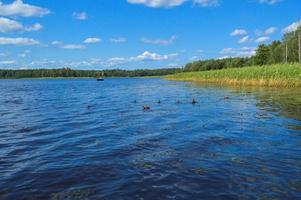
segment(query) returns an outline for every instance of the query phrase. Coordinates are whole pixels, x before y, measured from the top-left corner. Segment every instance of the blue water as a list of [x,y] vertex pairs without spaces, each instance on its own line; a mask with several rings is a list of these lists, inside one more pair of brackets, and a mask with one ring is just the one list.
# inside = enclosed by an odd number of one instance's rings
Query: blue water
[[[301,90],[250,88],[232,88],[198,85],[189,83],[173,82],[160,79],[108,79],[103,82],[98,82],[92,79],[56,80],[0,80],[0,199],[106,199],[110,200],[203,199],[301,199]],[[150,105],[150,110],[142,111],[142,105]],[[194,105],[190,104],[193,97],[199,102]]]

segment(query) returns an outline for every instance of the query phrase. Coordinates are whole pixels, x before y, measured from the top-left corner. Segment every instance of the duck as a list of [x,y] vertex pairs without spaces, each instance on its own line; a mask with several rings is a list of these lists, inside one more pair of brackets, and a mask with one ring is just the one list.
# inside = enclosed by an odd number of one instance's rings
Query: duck
[[197,102],[193,97],[192,102],[192,104],[196,104]]
[[144,107],[143,105],[143,110],[146,111],[146,110],[150,110],[150,106],[145,105]]
[[157,103],[160,104],[161,104],[160,98]]

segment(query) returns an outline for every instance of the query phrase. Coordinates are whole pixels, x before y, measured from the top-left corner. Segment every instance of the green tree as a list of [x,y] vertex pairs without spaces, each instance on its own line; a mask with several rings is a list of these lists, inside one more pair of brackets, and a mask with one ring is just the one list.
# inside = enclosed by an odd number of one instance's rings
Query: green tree
[[264,44],[262,44],[258,46],[255,57],[254,58],[254,64],[257,65],[264,65],[268,64],[269,59],[270,55],[270,51],[269,47]]

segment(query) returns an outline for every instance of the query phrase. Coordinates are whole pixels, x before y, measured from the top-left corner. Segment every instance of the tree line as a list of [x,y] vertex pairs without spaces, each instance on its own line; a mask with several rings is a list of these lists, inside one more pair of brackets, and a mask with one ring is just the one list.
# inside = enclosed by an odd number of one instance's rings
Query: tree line
[[299,34],[301,34],[301,25],[294,31],[285,33],[282,40],[277,40],[267,45],[263,44],[259,45],[254,56],[248,57],[237,57],[218,59],[201,60],[189,63],[184,66],[183,69],[177,68],[154,69],[126,70],[115,69],[113,70],[74,70],[69,68],[55,69],[39,69],[17,70],[0,70],[0,78],[39,78],[48,77],[52,78],[59,77],[100,77],[104,74],[105,77],[132,77],[155,76],[162,76],[181,72],[214,70],[228,68],[234,68],[245,67],[255,65],[265,65],[289,62],[299,62]]
[[118,69],[110,70],[102,70],[104,71],[96,70],[75,70],[68,68],[63,68],[61,69],[37,69],[15,70],[3,70],[5,69],[0,70],[0,78],[8,79],[11,78],[49,78],[66,77],[64,78],[73,77],[83,78],[85,77],[96,78],[104,76],[105,77],[134,77],[157,76],[162,76],[177,73],[182,71],[181,69],[177,68],[154,69],[128,70],[122,70]]
[[299,61],[299,35],[301,32],[301,26],[299,26],[296,31],[289,32],[284,34],[282,40],[274,41],[268,45],[263,44],[259,45],[254,56],[244,58],[238,57],[234,58],[216,59],[202,60],[189,63],[184,66],[184,71],[203,71],[220,69],[227,68],[234,68],[250,66],[255,65],[268,65],[273,64],[284,63],[289,62],[290,63]]

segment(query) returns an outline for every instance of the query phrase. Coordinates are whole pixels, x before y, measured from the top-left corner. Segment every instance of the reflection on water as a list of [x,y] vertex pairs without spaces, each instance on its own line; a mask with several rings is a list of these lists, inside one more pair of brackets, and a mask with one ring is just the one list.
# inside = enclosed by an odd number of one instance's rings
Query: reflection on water
[[[297,90],[256,88],[237,88],[219,87],[173,82],[157,79],[109,79],[101,83],[88,79],[59,80],[0,80],[0,199],[130,199],[280,199],[301,199],[301,118],[300,114],[301,92]],[[151,109],[147,111],[142,110],[142,105],[149,105]],[[191,104],[193,97],[199,102],[195,105]]]

